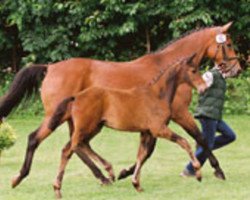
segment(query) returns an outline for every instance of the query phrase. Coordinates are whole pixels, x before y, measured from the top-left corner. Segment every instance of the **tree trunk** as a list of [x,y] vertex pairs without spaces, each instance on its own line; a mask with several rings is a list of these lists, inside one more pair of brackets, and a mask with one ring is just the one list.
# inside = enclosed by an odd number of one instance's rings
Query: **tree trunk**
[[147,53],[150,53],[151,52],[151,48],[150,35],[148,28],[147,27],[145,31],[146,37],[146,47]]

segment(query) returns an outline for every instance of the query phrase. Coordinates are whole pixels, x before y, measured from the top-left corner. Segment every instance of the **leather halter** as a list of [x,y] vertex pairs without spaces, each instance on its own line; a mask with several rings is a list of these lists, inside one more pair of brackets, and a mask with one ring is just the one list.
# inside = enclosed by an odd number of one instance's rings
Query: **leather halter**
[[[218,64],[221,65],[225,64],[227,67],[227,63],[233,60],[236,60],[235,63],[230,66],[225,68],[223,71],[225,74],[225,72],[229,72],[230,70],[234,68],[238,61],[238,56],[233,57],[229,57],[226,52],[226,46],[225,42],[219,43],[217,41],[217,46],[215,54],[213,58],[213,60],[215,60],[220,49],[221,47],[222,51],[223,59],[221,63]],[[220,34],[222,33],[217,33]]]

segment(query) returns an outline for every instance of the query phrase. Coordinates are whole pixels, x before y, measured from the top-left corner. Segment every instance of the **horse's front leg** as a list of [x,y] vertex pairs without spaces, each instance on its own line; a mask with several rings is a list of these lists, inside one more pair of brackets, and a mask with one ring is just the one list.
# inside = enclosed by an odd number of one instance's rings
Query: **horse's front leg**
[[173,121],[174,121],[182,127],[188,134],[194,138],[197,143],[198,144],[203,147],[208,156],[208,158],[212,167],[216,170],[215,171],[214,173],[216,177],[220,179],[225,180],[225,176],[223,171],[220,167],[219,163],[217,159],[211,151],[208,146],[206,142],[203,140],[202,135],[198,127],[197,126],[193,117],[187,110],[185,112],[183,109],[181,113],[175,112],[172,113],[176,114],[172,116]]

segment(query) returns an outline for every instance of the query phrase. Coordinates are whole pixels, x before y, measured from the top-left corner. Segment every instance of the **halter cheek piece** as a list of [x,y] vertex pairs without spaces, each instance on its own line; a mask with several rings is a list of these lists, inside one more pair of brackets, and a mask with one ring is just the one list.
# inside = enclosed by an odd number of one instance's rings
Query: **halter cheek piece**
[[225,64],[230,61],[235,60],[236,60],[235,63],[227,68],[223,69],[225,70],[224,73],[227,72],[228,72],[235,67],[236,63],[237,65],[238,58],[237,56],[233,57],[228,57],[227,53],[226,52],[226,44],[225,44],[227,40],[227,38],[226,34],[224,34],[220,32],[220,33],[217,34],[215,39],[216,39],[217,46],[215,54],[213,58],[214,61],[215,59],[216,58],[220,48],[221,46],[222,51],[223,59],[221,63],[218,65],[223,64]]

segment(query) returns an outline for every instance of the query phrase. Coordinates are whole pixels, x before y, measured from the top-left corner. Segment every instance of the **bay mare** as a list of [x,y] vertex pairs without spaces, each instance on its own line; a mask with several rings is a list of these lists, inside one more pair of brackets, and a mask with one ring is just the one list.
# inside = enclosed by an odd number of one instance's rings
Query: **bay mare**
[[[41,94],[45,115],[41,125],[28,136],[28,145],[23,165],[19,174],[12,179],[12,187],[17,186],[29,173],[35,151],[42,141],[48,137],[53,131],[48,128],[48,124],[58,104],[64,99],[88,88],[92,86],[103,86],[113,88],[127,89],[145,84],[149,80],[157,74],[158,70],[171,63],[174,60],[181,57],[187,56],[193,53],[197,53],[193,63],[198,67],[203,57],[207,57],[214,60],[216,64],[225,63],[229,72],[236,76],[241,70],[238,60],[234,59],[236,56],[229,37],[224,43],[220,44],[216,42],[216,36],[222,33],[226,35],[231,23],[225,25],[202,29],[187,35],[168,45],[160,51],[145,55],[135,60],[127,62],[113,62],[96,60],[84,58],[74,58],[56,63],[47,65],[35,65],[21,70],[16,76],[8,92],[2,99],[0,103],[0,119],[9,115],[13,108],[17,106],[23,99],[38,91],[40,81],[42,80]],[[210,163],[215,170],[216,177],[224,178],[224,174],[217,160],[202,139],[201,134],[196,124],[194,119],[187,109],[192,97],[191,87],[186,84],[182,84],[177,89],[171,108],[173,110],[171,119],[185,129],[196,141],[200,145],[206,150]],[[151,154],[156,141],[148,132],[141,133],[141,142],[139,150],[142,152],[144,162]],[[124,177],[133,173],[133,165],[130,171],[125,170]],[[66,120],[69,126],[70,134],[72,134],[72,121]],[[70,147],[66,144],[65,149]]]
[[[118,130],[133,132],[143,132],[148,131],[153,137],[166,139],[176,143],[186,151],[190,157],[193,166],[196,172],[196,179],[201,180],[200,164],[193,153],[188,141],[177,134],[167,127],[170,120],[171,112],[171,104],[177,88],[180,84],[185,83],[197,89],[200,93],[204,92],[207,86],[196,67],[191,65],[194,55],[183,59],[161,70],[159,74],[151,80],[148,84],[130,89],[112,89],[104,87],[91,87],[73,96],[66,98],[60,103],[52,117],[48,127],[52,130],[56,129],[62,122],[69,119],[73,121],[73,128],[74,130],[69,143],[70,148],[62,153],[61,162],[56,180],[54,184],[55,193],[57,198],[61,198],[61,188],[64,172],[67,164],[74,151],[82,155],[85,159],[85,163],[91,168],[94,175],[100,180],[102,184],[108,184],[115,178],[111,165],[103,158],[97,154],[93,155],[89,149],[91,149],[90,142],[101,130],[103,126],[106,126]],[[133,185],[137,191],[142,191],[140,184],[141,155],[138,155],[137,163],[132,180]],[[101,174],[97,166],[93,163],[91,163],[91,159],[95,160],[105,167],[110,177],[110,180],[105,177]]]

